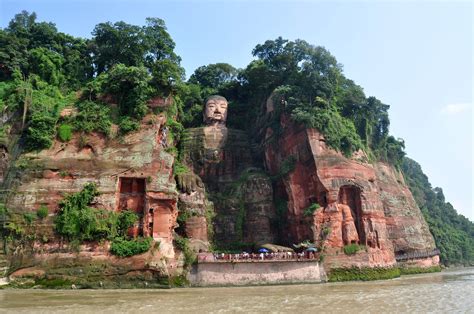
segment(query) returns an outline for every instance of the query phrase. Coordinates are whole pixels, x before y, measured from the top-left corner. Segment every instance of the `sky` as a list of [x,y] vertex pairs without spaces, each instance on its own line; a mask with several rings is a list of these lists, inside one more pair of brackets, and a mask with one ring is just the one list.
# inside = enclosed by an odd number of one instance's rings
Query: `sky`
[[251,52],[256,45],[279,36],[290,40],[303,39],[311,44],[323,46],[331,52],[343,66],[345,75],[363,87],[367,96],[374,96],[390,106],[391,134],[405,140],[407,155],[418,162],[434,187],[441,186],[447,200],[463,215],[474,221],[473,183],[473,4],[469,1],[331,1],[200,1],[92,0],[44,1],[0,0],[0,27],[6,27],[15,14],[23,10],[37,13],[39,21],[53,21],[60,31],[79,37],[90,38],[95,25],[102,22],[124,21],[130,24],[143,25],[146,17],[159,17],[165,21],[169,32],[176,43],[176,50],[189,77],[197,67],[212,63],[225,62],[242,69],[253,59]]

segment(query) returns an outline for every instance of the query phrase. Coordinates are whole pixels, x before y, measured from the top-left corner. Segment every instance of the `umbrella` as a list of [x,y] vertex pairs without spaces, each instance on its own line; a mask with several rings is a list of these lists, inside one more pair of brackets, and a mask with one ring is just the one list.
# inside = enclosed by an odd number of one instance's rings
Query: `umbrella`
[[257,251],[260,253],[268,253],[269,251],[269,250],[265,248],[261,248]]
[[290,248],[273,244],[271,244],[267,243],[260,246],[262,248],[264,248],[272,252],[294,252],[294,250]]
[[305,250],[308,252],[317,252],[317,249],[313,247],[311,247]]

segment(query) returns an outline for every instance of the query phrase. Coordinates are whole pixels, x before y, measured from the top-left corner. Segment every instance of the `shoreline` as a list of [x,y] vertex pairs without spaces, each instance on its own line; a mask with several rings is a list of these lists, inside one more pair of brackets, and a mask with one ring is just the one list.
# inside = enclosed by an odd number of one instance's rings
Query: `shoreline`
[[[17,281],[9,282],[0,286],[0,290],[103,290],[135,290],[139,289],[148,290],[160,290],[198,288],[222,288],[245,287],[275,286],[298,285],[308,285],[332,283],[346,283],[380,281],[392,280],[402,278],[409,276],[439,273],[448,273],[466,269],[473,268],[474,266],[452,267],[446,267],[437,266],[424,269],[417,269],[413,272],[403,272],[401,267],[383,268],[378,269],[384,271],[398,271],[397,276],[385,277],[364,277],[357,279],[353,277],[338,277],[340,280],[330,280],[330,271],[327,277],[323,270],[323,277],[318,280],[289,280],[272,282],[264,281],[245,282],[243,283],[218,283],[201,285],[192,283],[187,277],[180,276],[174,277],[169,279],[168,284],[162,284],[152,283],[145,281],[138,283],[125,283],[115,282],[115,286],[106,284],[99,286],[92,283],[87,285],[76,284],[69,282],[65,285],[65,281],[55,286],[54,284],[57,279],[43,279],[32,281],[32,279],[23,283]],[[339,270],[356,272],[357,268],[340,268]],[[359,274],[363,274],[366,269],[362,268]],[[369,269],[373,272],[374,268]]]

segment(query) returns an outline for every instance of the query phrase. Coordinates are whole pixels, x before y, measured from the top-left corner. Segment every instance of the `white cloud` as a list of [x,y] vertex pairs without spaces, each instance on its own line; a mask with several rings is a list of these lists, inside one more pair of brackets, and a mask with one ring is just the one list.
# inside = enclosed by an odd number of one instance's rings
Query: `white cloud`
[[456,103],[454,104],[449,104],[445,106],[441,109],[441,113],[444,114],[453,115],[458,114],[463,112],[468,111],[471,109],[471,104],[469,103]]

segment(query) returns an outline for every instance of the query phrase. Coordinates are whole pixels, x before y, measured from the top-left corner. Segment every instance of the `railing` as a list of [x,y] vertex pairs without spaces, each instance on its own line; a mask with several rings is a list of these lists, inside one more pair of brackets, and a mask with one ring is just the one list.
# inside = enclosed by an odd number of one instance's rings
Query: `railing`
[[198,253],[198,263],[225,263],[248,262],[268,262],[307,261],[319,261],[319,253],[307,252],[303,253],[281,252],[276,253],[242,253],[238,254],[216,253]]
[[426,251],[419,251],[397,255],[395,257],[397,262],[410,260],[413,259],[418,259],[432,257],[440,254],[440,250],[436,248],[437,249]]

